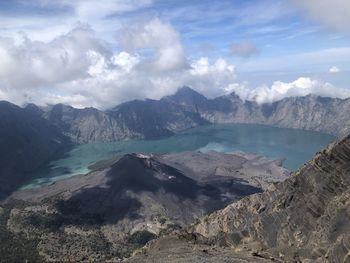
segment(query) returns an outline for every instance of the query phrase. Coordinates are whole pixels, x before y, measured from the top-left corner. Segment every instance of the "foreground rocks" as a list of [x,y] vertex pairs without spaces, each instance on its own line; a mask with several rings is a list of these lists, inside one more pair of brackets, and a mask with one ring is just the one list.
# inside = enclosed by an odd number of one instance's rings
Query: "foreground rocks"
[[304,166],[294,173],[292,177],[281,183],[271,185],[268,190],[261,194],[256,194],[243,199],[230,205],[224,209],[205,217],[197,224],[192,227],[189,232],[201,239],[206,243],[227,246],[237,249],[246,249],[267,258],[279,258],[288,262],[350,262],[350,256],[350,136],[345,139],[335,142],[318,154]]
[[[128,257],[150,240],[179,230],[193,223],[201,217],[245,196],[262,191],[268,183],[283,180],[289,176],[289,172],[280,166],[280,162],[253,155],[235,155],[212,152],[206,154],[189,152],[181,154],[153,155],[133,154],[126,155],[117,160],[107,162],[107,168],[102,164],[96,165],[97,170],[87,175],[79,176],[40,188],[20,191],[13,193],[4,205],[5,209],[1,216],[3,232],[15,239],[21,239],[24,244],[29,244],[36,255],[26,259],[38,257],[47,261],[115,261]],[[14,251],[8,246],[2,253],[10,258]],[[25,256],[29,247],[25,246],[22,252]]]
[[270,185],[265,192],[249,196],[231,204],[223,209],[204,217],[188,228],[167,237],[150,242],[130,259],[130,262],[162,262],[159,258],[165,258],[165,262],[306,262],[350,262],[350,136],[329,145],[324,151],[317,154],[314,158],[283,182]]
[[[241,173],[237,179],[235,171],[249,162],[242,156],[236,156],[232,161],[232,173],[226,173],[231,169],[213,169],[209,166],[203,171],[201,157],[194,153],[193,162],[181,160],[180,155],[160,156],[128,155],[108,168],[112,177],[100,175],[106,170],[93,172],[85,177],[71,178],[69,191],[59,191],[61,182],[38,191],[15,193],[12,197],[16,199],[2,205],[0,236],[8,237],[1,249],[5,258],[12,258],[14,246],[24,258],[57,261],[117,261],[123,259],[129,262],[331,262],[350,262],[350,135],[330,145],[283,182],[276,182],[269,185],[263,193],[257,193],[241,198],[243,193],[234,190],[245,189],[248,195],[253,188],[243,188],[244,184],[249,185],[249,180],[243,182]],[[220,204],[234,201],[223,209],[203,217],[199,216],[214,210],[220,199]],[[224,187],[233,180],[241,182],[240,187]],[[138,181],[139,176],[133,176],[129,173],[138,174],[142,169],[145,180]],[[183,155],[188,161],[193,153],[187,153]],[[120,183],[126,191],[121,193],[118,189]],[[32,202],[19,201],[32,196]],[[228,156],[212,162],[218,164]],[[222,181],[222,177],[226,177],[229,181]]]
[[157,240],[150,241],[144,248],[135,252],[133,257],[125,261],[131,263],[189,263],[187,262],[196,263],[228,263],[267,262],[272,262],[269,260],[265,259],[246,251],[236,251],[222,247],[216,246],[210,246],[203,244],[199,244],[195,242],[186,241],[184,238],[173,236],[168,237],[163,237]]

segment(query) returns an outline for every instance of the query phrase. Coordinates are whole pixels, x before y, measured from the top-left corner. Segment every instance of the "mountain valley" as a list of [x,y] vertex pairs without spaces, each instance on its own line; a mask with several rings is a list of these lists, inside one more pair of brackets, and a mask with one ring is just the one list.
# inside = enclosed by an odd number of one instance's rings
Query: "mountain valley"
[[[91,108],[77,109],[62,104],[45,107],[30,104],[23,108],[2,101],[1,133],[2,177],[0,213],[0,230],[4,245],[0,252],[6,262],[15,262],[24,258],[34,261],[104,261],[159,262],[161,255],[169,255],[168,262],[185,262],[192,257],[194,262],[206,262],[287,261],[302,262],[327,260],[333,262],[346,262],[348,256],[349,210],[348,205],[349,137],[342,137],[348,130],[347,100],[330,99],[313,96],[290,98],[270,104],[260,104],[241,100],[235,93],[210,100],[186,87],[181,89],[174,95],[165,97],[160,100],[131,101],[106,111]],[[29,174],[57,157],[67,155],[68,151],[78,145],[94,142],[111,142],[130,138],[151,139],[172,135],[196,126],[204,126],[210,123],[254,123],[319,131],[339,136],[337,141],[321,152],[289,177],[289,172],[281,166],[281,161],[247,153],[187,152],[161,154],[135,153],[116,156],[109,160],[102,160],[91,166],[91,172],[64,180],[54,181],[48,185],[37,188],[17,189],[30,179]],[[17,249],[16,254],[11,253],[13,246]],[[19,171],[16,163],[23,163]]]

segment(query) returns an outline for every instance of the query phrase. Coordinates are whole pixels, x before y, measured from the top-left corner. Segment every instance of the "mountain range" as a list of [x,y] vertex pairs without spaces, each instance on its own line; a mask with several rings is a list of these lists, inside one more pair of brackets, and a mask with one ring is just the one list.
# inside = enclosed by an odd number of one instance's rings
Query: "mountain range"
[[52,106],[39,108],[31,104],[24,108],[47,120],[56,127],[63,134],[69,137],[73,143],[107,142],[129,138],[154,138],[171,135],[189,128],[212,123],[248,123],[272,125],[279,127],[294,128],[318,131],[335,135],[346,135],[350,130],[350,99],[344,99],[328,98],[311,95],[303,97],[290,97],[276,102],[260,104],[254,101],[244,101],[234,93],[212,99],[208,99],[199,93],[188,87],[183,87],[173,95],[164,97],[159,100],[136,100],[124,103],[105,111],[92,108],[77,109],[70,106],[59,104]]
[[341,99],[327,98],[311,95],[303,97],[291,97],[273,103],[259,104],[253,101],[243,101],[234,93],[209,100],[199,93],[188,87],[183,87],[173,95],[165,97],[159,100],[136,100],[124,103],[105,111],[92,108],[77,109],[67,105],[60,104],[43,107],[39,107],[33,104],[29,104],[22,108],[5,101],[0,101],[0,154],[1,158],[0,173],[0,199],[30,178],[30,173],[66,151],[76,144],[80,144],[96,142],[107,142],[132,138],[157,138],[171,135],[189,128],[214,123],[250,123],[261,124],[318,131],[340,136],[350,132],[350,99]]
[[[210,100],[186,86],[173,95],[157,100],[131,101],[105,111],[92,108],[78,109],[61,104],[47,107],[40,107],[30,104],[23,108],[6,102],[0,102],[0,184],[1,199],[6,201],[0,203],[0,240],[2,244],[0,253],[7,260],[15,262],[27,257],[33,261],[52,260],[80,261],[118,259],[131,255],[130,262],[164,262],[162,256],[167,255],[167,262],[269,262],[349,262],[350,211],[349,207],[350,137],[342,135],[349,133],[350,121],[350,99],[343,100],[313,96],[287,98],[270,104],[258,104],[252,101],[242,101],[235,93]],[[93,172],[61,181],[39,189],[15,191],[30,176],[30,172],[63,154],[73,145],[101,141],[105,142],[130,138],[151,138],[171,135],[188,128],[211,123],[257,123],[285,127],[315,130],[337,135],[337,140],[282,182],[288,176],[272,163],[237,154],[234,160],[226,160],[225,154],[212,153],[202,156],[198,153],[158,156],[135,154],[125,155],[119,159],[96,164]],[[262,162],[259,169],[247,169]]]

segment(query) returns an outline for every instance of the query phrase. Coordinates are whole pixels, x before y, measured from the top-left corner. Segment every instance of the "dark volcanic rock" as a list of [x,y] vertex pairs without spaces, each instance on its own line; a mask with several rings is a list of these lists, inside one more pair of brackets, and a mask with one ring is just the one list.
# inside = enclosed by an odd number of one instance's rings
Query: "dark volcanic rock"
[[148,138],[155,138],[170,135],[183,130],[205,124],[209,123],[200,117],[197,113],[173,103],[170,103],[166,100],[145,100],[143,101],[137,100],[122,104],[109,111],[110,116],[111,116],[124,126],[127,127],[141,137]]
[[[249,167],[257,164],[259,156],[255,158],[219,153],[206,154],[194,153],[196,163],[192,163],[188,153],[181,158],[180,154],[156,155],[129,154],[122,157],[105,170],[99,170],[86,175],[78,176],[37,189],[22,190],[14,193],[4,206],[8,215],[2,226],[15,237],[31,240],[38,240],[37,249],[46,260],[64,261],[68,254],[71,261],[84,261],[83,258],[93,261],[115,260],[127,255],[153,238],[186,226],[206,214],[215,211],[244,196],[263,191],[257,186],[259,179],[249,172]],[[278,181],[286,177],[285,169],[266,159],[259,174],[276,172],[275,176],[268,179]],[[24,205],[11,205],[11,199],[27,201]],[[203,175],[198,164],[206,162],[207,171]],[[219,164],[228,161],[224,168]]]
[[100,141],[114,141],[135,136],[135,134],[126,127],[121,125],[114,119],[104,112],[94,108],[76,109],[70,106],[58,104],[48,109],[47,108],[43,116],[59,129],[64,134],[70,138],[75,143],[79,144]]
[[207,98],[201,94],[188,87],[184,87],[182,88],[181,88],[173,95],[162,98],[162,101],[170,102],[178,105],[188,111],[198,113],[202,111],[203,109],[207,109],[209,105],[208,102]]
[[157,138],[171,135],[182,130],[210,123],[199,116],[199,114],[167,100],[143,100],[145,101],[137,100],[124,103],[108,111],[102,111],[92,108],[77,109],[70,106],[59,104],[47,108],[42,112],[42,116],[48,120],[75,143],[106,142],[120,140],[128,138]]
[[34,106],[24,109],[7,102],[0,102],[0,200],[14,190],[25,181],[30,179],[29,173],[44,164],[60,152],[68,147],[69,141],[58,131],[56,127],[36,113],[38,109]]

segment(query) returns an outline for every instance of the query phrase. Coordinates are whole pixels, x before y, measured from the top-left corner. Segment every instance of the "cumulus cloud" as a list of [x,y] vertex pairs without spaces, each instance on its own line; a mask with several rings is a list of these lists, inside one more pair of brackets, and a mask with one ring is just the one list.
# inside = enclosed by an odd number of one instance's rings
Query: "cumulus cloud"
[[256,45],[252,42],[248,41],[245,41],[241,42],[237,42],[231,43],[230,48],[230,50],[233,55],[245,58],[248,58],[253,56],[259,54],[259,50]]
[[330,73],[339,73],[340,71],[340,69],[338,67],[334,66],[332,66],[329,70]]
[[193,87],[200,92],[201,92],[210,97],[221,95],[224,93],[228,93],[228,89],[230,85],[236,81],[236,77],[235,68],[232,64],[229,64],[226,60],[222,58],[218,58],[214,63],[210,64],[209,59],[205,57],[203,57],[196,61],[191,64],[191,68],[184,81],[189,85]]
[[350,1],[346,0],[306,0],[308,1],[302,0],[290,0],[306,11],[309,16],[314,20],[319,22],[328,27],[336,30],[340,32],[345,32],[350,33]]
[[103,109],[109,108],[127,100],[148,98],[157,99],[175,92],[180,86],[187,85],[209,97],[213,97],[234,91],[244,99],[255,100],[259,102],[271,102],[289,96],[300,96],[312,93],[324,96],[338,97],[342,98],[350,95],[348,90],[337,89],[329,83],[307,78],[300,78],[290,83],[275,81],[271,87],[261,86],[253,90],[246,88],[245,84],[237,83],[236,70],[234,66],[222,58],[211,60],[207,57],[203,57],[193,60],[186,56],[179,33],[169,24],[159,19],[154,19],[143,25],[128,30],[121,39],[120,43],[121,49],[117,51],[96,36],[94,31],[88,25],[80,24],[69,32],[58,37],[49,42],[35,41],[24,35],[21,40],[9,38],[0,37],[0,99],[10,101],[20,105],[26,103],[31,102],[42,105],[48,104],[63,103],[78,107],[92,106]]
[[159,19],[156,18],[147,23],[143,26],[126,31],[124,35],[121,39],[121,44],[123,48],[133,51],[143,49],[150,49],[155,52],[154,61],[150,60],[151,64],[158,70],[164,71],[169,70],[174,70],[185,67],[186,61],[185,53],[182,45],[179,33],[169,24],[163,22]]
[[305,96],[311,94],[313,94],[325,97],[340,98],[346,98],[350,97],[350,90],[346,89],[337,88],[330,83],[326,82],[305,77],[301,77],[296,80],[288,83],[280,81],[276,81],[270,86],[260,86],[254,89],[250,89],[244,86],[240,85],[234,84],[230,86],[230,90],[234,92],[238,95],[243,99],[248,100],[253,100],[259,103],[269,103],[280,100],[287,97],[300,96]]
[[[56,38],[49,42],[33,41],[26,37],[20,42],[10,38],[0,38],[0,99],[9,100],[17,104],[23,104],[29,102],[40,104],[66,103],[77,107],[94,106],[100,108],[108,108],[128,100],[138,98],[152,98],[156,99],[175,92],[178,87],[185,85],[191,86],[209,96],[221,95],[236,78],[235,68],[223,59],[218,59],[211,64],[207,57],[192,61],[186,57],[179,34],[168,23],[164,23],[158,19],[154,19],[143,26],[129,32],[123,40],[128,49],[116,52],[106,43],[96,37],[93,30],[88,26],[80,25],[68,33]],[[149,49],[153,52],[143,52]]]

